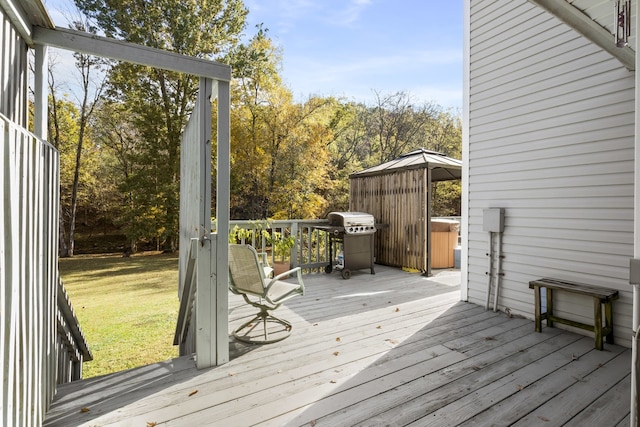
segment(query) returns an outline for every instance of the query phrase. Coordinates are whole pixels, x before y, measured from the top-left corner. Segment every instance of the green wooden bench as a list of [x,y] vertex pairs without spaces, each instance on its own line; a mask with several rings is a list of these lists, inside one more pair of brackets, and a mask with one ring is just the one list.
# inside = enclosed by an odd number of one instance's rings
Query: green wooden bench
[[[529,282],[529,288],[534,289],[535,303],[535,328],[536,332],[541,332],[542,328],[542,320],[546,319],[548,327],[552,327],[554,322],[565,324],[594,332],[595,336],[595,347],[599,350],[603,350],[603,341],[606,336],[607,343],[613,344],[614,340],[612,314],[612,302],[620,297],[618,291],[574,282],[549,278],[543,278]],[[594,311],[594,325],[587,324],[559,317],[553,314],[553,299],[554,291],[562,291],[585,295],[593,297]],[[546,312],[542,314],[541,301],[541,289],[543,286],[546,290]],[[602,308],[604,305],[604,325],[603,327]]]

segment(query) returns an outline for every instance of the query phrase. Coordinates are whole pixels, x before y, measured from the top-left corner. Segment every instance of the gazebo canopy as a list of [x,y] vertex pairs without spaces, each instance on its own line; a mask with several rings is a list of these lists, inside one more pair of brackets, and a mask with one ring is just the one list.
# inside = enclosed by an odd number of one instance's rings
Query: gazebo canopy
[[432,182],[461,179],[462,171],[462,161],[457,159],[451,158],[441,153],[421,148],[402,155],[395,159],[385,163],[351,174],[350,178],[369,176],[382,175],[400,171],[402,170],[427,168],[431,169],[431,177]]

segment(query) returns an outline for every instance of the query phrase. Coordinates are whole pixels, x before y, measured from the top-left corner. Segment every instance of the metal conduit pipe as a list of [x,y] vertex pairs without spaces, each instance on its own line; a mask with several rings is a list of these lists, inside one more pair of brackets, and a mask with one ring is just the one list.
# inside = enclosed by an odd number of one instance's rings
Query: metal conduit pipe
[[486,296],[485,310],[489,309],[491,291],[493,282],[493,233],[489,231],[488,246],[488,251],[486,255],[489,257],[488,264],[488,270],[486,274],[488,275],[487,295]]
[[502,259],[501,251],[502,241],[502,233],[497,231],[497,250],[496,254],[497,258],[496,279],[495,279],[494,302],[493,311],[496,312],[498,305],[498,295],[502,273],[501,261]]

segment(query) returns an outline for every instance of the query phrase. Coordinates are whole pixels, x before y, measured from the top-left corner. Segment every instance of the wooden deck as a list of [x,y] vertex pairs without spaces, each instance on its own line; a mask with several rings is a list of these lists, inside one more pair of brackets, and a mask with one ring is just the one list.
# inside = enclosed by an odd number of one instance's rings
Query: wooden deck
[[[458,300],[459,272],[441,271],[433,278],[376,265],[376,275],[356,271],[350,280],[342,280],[338,273],[305,276],[306,296],[289,301],[279,314],[294,324],[293,334],[282,342],[261,347],[231,343],[231,361],[224,366],[198,371],[187,357],[61,386],[46,419],[46,426],[253,426],[436,426],[539,425],[544,426],[629,425],[631,350],[606,343],[604,352],[595,350],[593,338],[545,327],[542,333],[535,333],[533,321],[510,317]],[[230,319],[232,326],[253,312],[233,295],[230,300]]]

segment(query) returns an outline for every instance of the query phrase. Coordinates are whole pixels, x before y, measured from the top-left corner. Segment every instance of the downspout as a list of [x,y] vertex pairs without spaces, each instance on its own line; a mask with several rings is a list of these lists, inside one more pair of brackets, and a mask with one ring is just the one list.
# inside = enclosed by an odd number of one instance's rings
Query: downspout
[[[632,346],[631,387],[630,418],[630,426],[635,427],[639,426],[638,417],[639,404],[638,399],[640,394],[638,388],[638,334],[640,322],[640,275],[640,139],[640,91],[640,80],[636,71],[635,80],[635,121],[634,156],[634,257],[631,261],[630,272],[630,282],[633,286]],[[636,41],[638,36],[638,27],[640,24],[640,15],[636,14],[635,30],[636,34]],[[636,65],[635,69],[638,70],[638,56],[636,55],[635,61]]]
[[470,18],[471,11],[470,0],[464,0],[463,23],[463,29],[464,33],[463,42],[463,100],[462,107],[463,111],[462,124],[462,178],[461,182],[462,192],[461,214],[462,218],[460,232],[461,238],[460,271],[461,269],[460,301],[468,301],[469,286],[468,273],[468,255],[469,193],[469,156],[470,152],[469,145],[470,121],[469,117],[470,103]]

